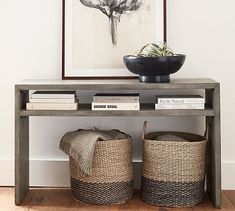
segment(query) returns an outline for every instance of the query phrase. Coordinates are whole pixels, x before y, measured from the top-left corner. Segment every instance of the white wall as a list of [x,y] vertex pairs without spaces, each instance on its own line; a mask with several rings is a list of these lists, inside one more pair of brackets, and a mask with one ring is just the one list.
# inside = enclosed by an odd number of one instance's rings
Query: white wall
[[233,140],[233,135],[235,117],[235,113],[233,110],[233,106],[235,102],[235,97],[234,93],[235,85],[234,80],[235,74],[234,70],[235,66],[234,52],[235,46],[235,26],[234,22],[235,16],[233,9],[235,6],[235,1],[231,0],[221,1],[223,0],[199,0],[195,1],[181,0],[176,0],[172,1],[168,0],[169,23],[168,30],[169,45],[170,45],[179,52],[183,52],[187,54],[187,60],[186,64],[182,70],[177,76],[188,77],[209,77],[213,78],[221,83],[221,98],[222,148],[222,181],[224,189],[235,189],[235,144]]
[[[0,70],[1,76],[0,91],[0,113],[1,123],[0,132],[1,136],[0,145],[0,185],[13,185],[14,155],[14,83],[23,79],[60,78],[61,64],[61,1],[55,0],[0,0]],[[168,1],[168,43],[177,52],[187,53],[187,60],[182,70],[173,77],[209,77],[221,82],[222,130],[222,177],[224,189],[235,189],[235,144],[232,139],[235,119],[235,114],[231,112],[235,101],[233,93],[235,86],[233,81],[235,62],[234,55],[235,43],[234,39],[235,35],[234,12],[235,0],[199,0],[195,1],[183,0]],[[83,127],[98,126],[102,128],[118,128],[133,135],[135,144],[135,159],[140,158],[139,137],[143,121],[147,118],[114,118],[87,118],[42,118],[36,117],[31,119],[30,135],[31,179],[31,185],[58,186],[68,185],[67,157],[58,150],[59,139],[66,131]],[[149,118],[150,130],[172,129],[202,133],[203,120],[199,118],[166,118]]]

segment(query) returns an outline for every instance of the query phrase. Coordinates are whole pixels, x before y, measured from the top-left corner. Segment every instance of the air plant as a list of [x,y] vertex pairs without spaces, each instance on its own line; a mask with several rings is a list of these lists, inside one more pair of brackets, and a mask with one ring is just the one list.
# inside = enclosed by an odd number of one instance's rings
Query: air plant
[[173,56],[174,54],[172,50],[168,47],[166,43],[160,43],[158,44],[152,43],[145,45],[139,52],[133,55],[133,56],[138,57],[154,57],[169,56]]
[[142,0],[80,0],[81,3],[85,6],[92,8],[98,9],[109,18],[110,24],[110,28],[113,46],[117,44],[117,27],[119,21],[120,23],[120,19],[123,14],[125,14],[129,13],[133,11],[137,11],[141,6],[142,4]]

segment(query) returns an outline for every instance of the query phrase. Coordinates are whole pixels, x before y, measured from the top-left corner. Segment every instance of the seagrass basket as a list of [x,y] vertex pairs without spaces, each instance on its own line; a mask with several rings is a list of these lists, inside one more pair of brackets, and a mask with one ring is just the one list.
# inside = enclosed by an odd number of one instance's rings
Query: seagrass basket
[[[173,207],[191,207],[203,201],[204,197],[204,187],[207,140],[202,136],[190,133],[178,132],[154,132],[146,134],[146,126],[147,122],[145,122],[142,136],[143,142],[143,161],[142,168],[141,191],[141,196],[142,200],[153,205]],[[181,137],[184,141],[175,140],[159,141],[158,138],[163,135],[174,136]]]
[[128,200],[132,198],[133,192],[133,175],[132,152],[132,141],[130,137],[126,139],[116,140],[98,141],[95,149],[93,160],[92,176],[84,176],[81,172],[80,168],[78,164],[74,159],[70,157],[70,170],[71,188],[72,196],[75,200],[95,204],[104,204],[102,205],[119,204],[124,203]]

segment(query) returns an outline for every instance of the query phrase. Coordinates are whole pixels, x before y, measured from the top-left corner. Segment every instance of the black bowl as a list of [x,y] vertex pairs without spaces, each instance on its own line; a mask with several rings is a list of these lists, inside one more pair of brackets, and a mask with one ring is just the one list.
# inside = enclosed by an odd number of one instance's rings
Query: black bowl
[[183,66],[186,56],[181,54],[177,54],[173,56],[153,57],[136,57],[129,55],[123,57],[124,62],[129,71],[135,74],[139,75],[140,82],[149,83],[157,83],[170,82],[170,74],[172,74],[176,72]]

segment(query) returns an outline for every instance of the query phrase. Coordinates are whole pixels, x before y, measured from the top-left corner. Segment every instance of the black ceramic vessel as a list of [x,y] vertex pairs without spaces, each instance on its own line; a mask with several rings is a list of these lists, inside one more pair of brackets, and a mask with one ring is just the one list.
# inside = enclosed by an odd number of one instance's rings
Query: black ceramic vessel
[[177,54],[173,56],[153,57],[135,57],[130,55],[124,56],[123,60],[125,64],[129,71],[135,74],[138,74],[140,82],[147,83],[159,83],[170,82],[170,74],[172,74],[176,72],[181,68],[184,63],[186,56],[181,54]]

